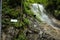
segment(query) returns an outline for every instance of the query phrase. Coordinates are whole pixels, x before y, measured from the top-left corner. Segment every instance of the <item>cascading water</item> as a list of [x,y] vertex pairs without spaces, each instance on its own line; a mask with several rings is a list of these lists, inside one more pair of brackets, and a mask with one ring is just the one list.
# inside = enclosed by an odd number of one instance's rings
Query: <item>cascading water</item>
[[[39,20],[43,22],[44,22],[42,25],[42,27],[44,31],[45,32],[52,36],[52,37],[56,38],[60,37],[60,33],[59,35],[60,31],[60,28],[58,28],[59,26],[54,22],[57,22],[54,17],[54,20],[53,17],[49,17],[47,14],[47,11],[45,10],[43,5],[41,4],[33,3],[35,4],[33,4],[30,6],[31,10],[34,14],[35,15],[37,15],[35,17]],[[41,25],[37,26],[35,24],[36,27],[34,28],[41,30],[39,27]],[[40,36],[43,32],[41,31],[39,32]],[[47,24],[47,26],[43,25],[45,23]],[[49,25],[50,25],[50,26],[49,27]]]
[[51,26],[54,26],[52,20],[48,17],[50,16],[46,15],[46,10],[45,10],[43,5],[41,4],[39,4],[35,3],[31,5],[31,10],[34,14],[35,15],[37,16],[35,17],[42,21],[46,23]]

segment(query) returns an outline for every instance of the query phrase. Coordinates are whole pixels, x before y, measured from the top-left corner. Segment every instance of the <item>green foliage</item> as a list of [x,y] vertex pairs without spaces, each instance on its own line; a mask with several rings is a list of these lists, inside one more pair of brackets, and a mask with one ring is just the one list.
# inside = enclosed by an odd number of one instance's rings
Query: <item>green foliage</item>
[[49,0],[48,3],[48,5],[46,7],[51,13],[54,17],[57,17],[57,19],[60,19],[59,17],[60,15],[60,0]]
[[[22,3],[22,0],[3,0],[3,3],[2,3],[3,5],[2,5],[2,14],[3,16],[2,16],[2,25],[4,25],[6,29],[6,27],[11,27],[11,26],[17,29],[17,28],[20,28],[19,31],[23,30],[26,27],[26,23],[28,25],[29,22],[28,22],[28,19],[25,18],[23,19],[23,16],[25,14],[21,13],[21,9],[23,9],[23,8],[21,8],[21,3]],[[17,39],[15,38],[15,39],[13,38],[14,40],[26,40],[26,37],[25,37],[24,33],[21,32],[20,34],[18,32],[19,35]],[[11,22],[11,19],[17,19],[18,20],[18,22]],[[22,20],[24,20],[22,21]],[[22,29],[20,30],[20,29]],[[18,7],[19,6],[19,7]],[[8,28],[7,28],[8,29]]]
[[48,0],[36,0],[38,1],[35,0],[36,3],[43,4],[45,7],[48,3]]
[[25,24],[29,24],[29,19],[25,18],[24,17],[24,22]]
[[13,25],[15,27],[20,27],[20,23],[18,22],[14,23],[11,23],[11,25]]
[[18,38],[18,39],[15,40],[26,40],[25,36],[21,34],[20,34]]
[[26,2],[24,2],[24,9],[25,13],[29,14],[30,15],[31,15],[31,11],[29,7],[30,6],[30,2],[29,1],[31,0],[26,0]]
[[6,18],[2,19],[2,24],[8,25],[9,24],[10,26],[10,20]]
[[19,12],[14,9],[9,9],[11,8],[7,7],[5,8],[4,8],[2,12],[5,14],[10,15],[10,17],[12,17],[17,18],[19,14]]
[[[50,10],[54,12],[52,14],[54,14],[56,17],[58,16],[59,17],[60,14],[60,0],[25,0],[22,2],[22,0],[2,0],[3,2],[2,2],[2,15],[4,16],[2,17],[2,23],[3,25],[6,25],[6,26],[9,25],[10,26],[10,25],[17,28],[21,28],[21,29],[28,25],[30,22],[29,19],[25,17],[23,18],[24,15],[23,15],[23,13],[25,14],[29,14],[27,16],[29,15],[32,16],[34,18],[33,15],[35,14],[31,11],[30,6],[31,4],[33,4],[33,3],[43,4],[47,9],[49,9],[50,12]],[[17,39],[15,38],[15,40],[27,40],[25,36],[24,33],[21,32],[21,34],[20,33]],[[14,23],[13,22],[10,22],[11,18],[15,18],[15,19],[18,19],[19,18],[18,22]],[[21,4],[23,5],[23,8],[21,8],[20,10],[16,10],[17,6],[21,7]],[[39,20],[40,21],[39,18],[40,15],[35,18]],[[23,13],[21,14],[21,9],[23,9]],[[54,9],[52,10],[52,9]],[[23,19],[21,20],[21,19]],[[23,3],[23,4],[22,3]],[[23,16],[22,16],[23,15]],[[22,21],[23,20],[23,21]]]
[[[14,27],[23,27],[25,24],[28,24],[28,22],[27,19],[23,19],[22,17],[24,16],[22,16],[23,14],[22,15],[20,11],[21,11],[21,9],[20,10],[16,10],[16,8],[10,6],[13,6],[16,3],[16,4],[22,4],[20,3],[21,1],[17,0],[15,1],[15,0],[12,1],[12,0],[3,0],[3,9],[2,9],[3,17],[2,18],[4,19],[2,21],[3,24],[8,24],[14,26]],[[18,18],[23,20],[24,22],[18,20],[18,22],[14,23],[13,22],[10,22],[11,18],[18,19]],[[6,18],[4,16],[10,16]],[[7,18],[9,21],[6,21]],[[11,3],[12,5],[10,5]],[[28,12],[30,12],[28,11]],[[17,2],[17,3],[16,2]],[[12,3],[13,3],[13,4]],[[5,19],[4,18],[5,18]]]
[[16,37],[15,40],[27,40],[27,39],[23,32],[20,32],[17,39]]
[[55,10],[55,15],[58,16],[60,15],[60,11],[59,10]]

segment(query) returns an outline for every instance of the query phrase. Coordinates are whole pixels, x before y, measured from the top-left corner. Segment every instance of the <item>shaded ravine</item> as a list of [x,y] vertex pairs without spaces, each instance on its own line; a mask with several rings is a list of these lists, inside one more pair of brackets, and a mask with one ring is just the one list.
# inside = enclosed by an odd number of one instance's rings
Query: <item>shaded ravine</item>
[[46,10],[45,10],[43,5],[41,4],[34,3],[33,5],[32,3],[31,9],[34,14],[35,16],[36,14],[36,18],[37,18],[43,22],[44,22],[56,29],[57,29],[59,28],[56,28],[60,26],[58,25],[52,21],[55,21],[50,18],[49,17],[46,13],[47,13]]

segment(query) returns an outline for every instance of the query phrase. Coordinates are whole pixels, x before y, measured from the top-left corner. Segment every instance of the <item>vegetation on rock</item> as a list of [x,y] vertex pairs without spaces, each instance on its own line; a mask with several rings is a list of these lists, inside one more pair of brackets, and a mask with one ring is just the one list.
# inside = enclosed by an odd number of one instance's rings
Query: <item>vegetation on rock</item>
[[[35,16],[37,16],[33,14],[33,12],[30,9],[30,5],[34,3],[43,4],[45,6],[45,8],[48,12],[50,12],[51,15],[53,15],[56,18],[60,20],[60,0],[2,0],[2,35],[3,35],[3,33],[6,34],[6,35],[9,34],[10,36],[12,36],[11,34],[10,35],[8,29],[9,29],[9,27],[14,27],[10,29],[13,29],[14,28],[15,29],[14,33],[15,33],[11,40],[27,40],[28,39],[27,36],[25,34],[27,34],[28,35],[28,33],[30,33],[32,31],[32,34],[34,34],[38,32],[35,32],[35,30],[33,29],[32,30],[29,28],[30,26],[34,27],[32,26],[34,23],[35,22],[35,19],[34,18],[36,18]],[[14,23],[14,22],[11,22],[11,19],[17,19],[19,21]],[[31,30],[30,32],[24,33],[25,30],[27,29]],[[34,21],[31,21],[31,20],[34,20]],[[29,24],[32,24],[32,25],[29,25]],[[40,38],[40,39],[43,39],[43,38]],[[39,20],[38,17],[37,18]],[[16,32],[16,30],[18,31]],[[7,31],[8,33],[6,33]],[[8,38],[7,39],[9,40]],[[37,23],[37,21],[36,22]],[[30,23],[30,22],[32,22]],[[35,25],[35,26],[37,26]],[[15,35],[15,34],[17,34]],[[32,38],[32,39],[34,39]],[[31,19],[32,18],[32,19]],[[32,24],[33,23],[33,24]],[[34,30],[34,31],[33,30]],[[12,32],[13,33],[13,32]],[[33,33],[34,32],[34,33]],[[18,35],[18,36],[17,35]],[[44,35],[45,36],[45,35]],[[17,36],[17,37],[16,37]],[[6,38],[6,37],[5,37]],[[11,38],[11,37],[10,38]],[[3,39],[3,38],[2,38]]]

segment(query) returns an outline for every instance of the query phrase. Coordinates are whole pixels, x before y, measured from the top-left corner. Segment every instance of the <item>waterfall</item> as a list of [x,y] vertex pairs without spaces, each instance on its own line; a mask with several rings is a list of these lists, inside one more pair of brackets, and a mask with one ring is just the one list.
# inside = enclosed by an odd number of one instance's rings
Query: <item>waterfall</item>
[[[45,26],[44,28],[45,32],[49,33],[51,35],[56,38],[56,37],[59,37],[59,32],[60,32],[60,29],[59,26],[55,22],[58,22],[55,20],[56,19],[50,16],[49,17],[47,12],[42,4],[37,4],[37,3],[35,3],[30,6],[31,12],[33,12],[34,15],[37,15],[35,16],[39,20],[45,23],[42,24],[43,26]],[[47,29],[46,26],[44,25],[43,24],[46,23],[48,26],[47,26]],[[39,33],[41,35],[43,32],[40,31]],[[38,28],[38,26],[37,27],[39,30],[40,28]],[[56,32],[55,32],[56,29]],[[53,29],[51,30],[51,29]],[[57,36],[55,37],[55,36]],[[36,25],[35,26],[36,26]],[[51,28],[50,27],[51,27]],[[49,28],[50,28],[50,29]],[[56,35],[57,34],[57,35]]]
[[37,16],[35,17],[42,21],[48,24],[49,25],[54,26],[52,23],[52,21],[46,13],[46,10],[45,10],[43,5],[41,4],[39,4],[35,3],[31,5],[31,10],[34,14],[35,15]]

